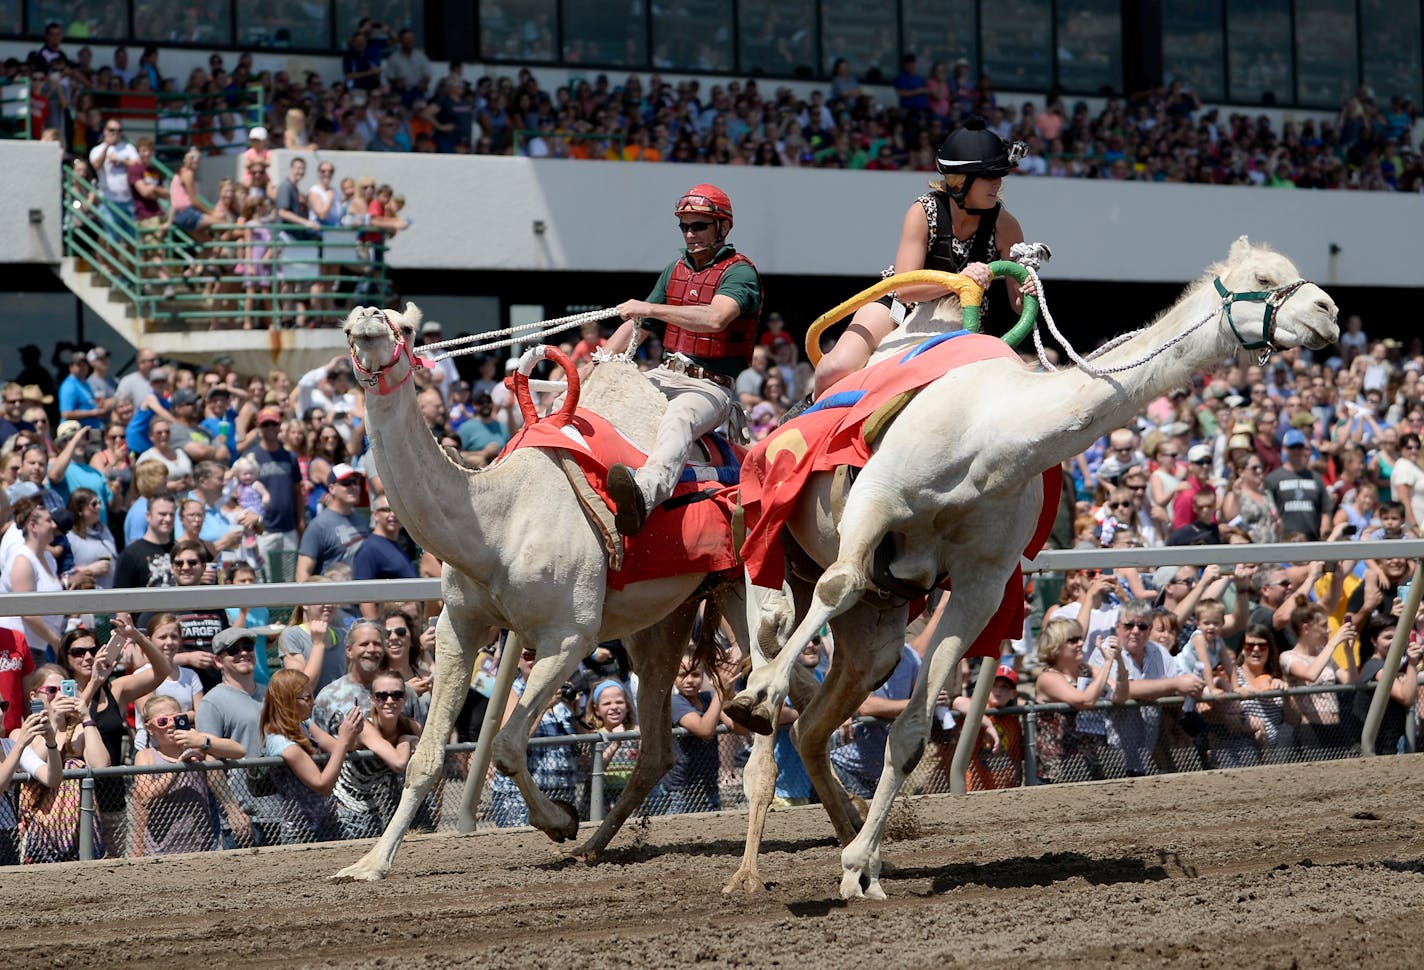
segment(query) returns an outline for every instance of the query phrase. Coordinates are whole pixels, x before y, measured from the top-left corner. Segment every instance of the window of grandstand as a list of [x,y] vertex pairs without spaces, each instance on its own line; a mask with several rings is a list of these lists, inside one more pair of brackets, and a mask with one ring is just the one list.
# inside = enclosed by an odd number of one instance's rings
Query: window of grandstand
[[497,61],[554,61],[557,55],[555,28],[557,13],[557,0],[482,0],[479,7],[480,27],[480,50],[483,57]]
[[1050,0],[1005,0],[995,5],[992,16],[981,21],[983,61],[983,72],[989,74],[998,90],[1047,90],[1053,86],[1052,34],[1053,30],[1053,14]]
[[1291,39],[1291,0],[1228,0],[1227,8],[1229,96],[1232,101],[1251,103],[1283,103],[1289,99],[1292,90]]
[[875,83],[889,83],[897,74],[899,51],[895,21],[885,16],[883,10],[854,0],[822,0],[821,11],[822,60],[825,71],[829,73],[835,62],[843,58],[848,62],[854,75]]
[[1162,29],[1164,69],[1167,77],[1184,81],[1203,99],[1214,101],[1225,99],[1224,44],[1221,3],[1217,0],[1179,0],[1162,9]]
[[245,0],[237,6],[237,35],[240,44],[270,48],[322,48],[331,46],[331,22],[329,5],[321,0],[299,0],[295,4],[284,0]]
[[646,0],[562,0],[563,60],[572,64],[617,65],[644,65],[648,61]]
[[1057,64],[1059,85],[1068,91],[1097,92],[1103,88],[1120,91],[1122,84],[1122,25],[1118,0],[1078,0],[1071,4],[1059,4],[1057,10]]
[[71,3],[60,0],[31,0],[26,4],[31,34],[41,35],[45,24],[53,22],[63,25],[65,37],[98,40],[124,38],[128,33],[125,5],[98,0],[75,0]]
[[738,0],[738,37],[741,56],[740,67],[743,72],[754,75],[812,76],[815,72],[817,40],[816,31],[816,10],[814,0]]
[[1354,93],[1358,76],[1356,24],[1353,8],[1342,7],[1334,0],[1295,0],[1296,27],[1295,32],[1297,70],[1296,102],[1314,107],[1334,108]]
[[[401,29],[408,27],[414,30],[419,38],[424,38],[424,3],[420,0],[335,0],[336,44],[340,47],[362,21],[368,19],[386,28],[390,38],[386,43],[387,48],[396,46],[396,37]],[[549,0],[543,4],[523,3],[515,6],[547,7],[550,12],[544,25],[549,32],[550,41],[544,53],[537,60],[553,60],[552,29],[547,26],[552,20],[553,2]]]
[[905,36],[913,40],[913,48],[919,56],[921,73],[930,77],[935,64],[954,65],[961,57],[973,64],[977,52],[975,3],[971,0],[903,0],[902,9]]
[[231,27],[231,2],[225,0],[136,0],[134,7],[134,38],[140,41],[211,45],[228,45],[232,44]]
[[734,39],[732,32],[732,7],[729,0],[671,0],[665,4],[657,4],[652,22],[653,42],[652,67],[662,70],[680,68],[700,71],[721,72],[733,70],[735,63]]
[[1379,95],[1409,98],[1418,103],[1421,98],[1421,77],[1424,73],[1420,44],[1401,43],[1400,38],[1421,36],[1420,8],[1417,4],[1400,4],[1392,0],[1360,0],[1360,35],[1364,69],[1364,82]]

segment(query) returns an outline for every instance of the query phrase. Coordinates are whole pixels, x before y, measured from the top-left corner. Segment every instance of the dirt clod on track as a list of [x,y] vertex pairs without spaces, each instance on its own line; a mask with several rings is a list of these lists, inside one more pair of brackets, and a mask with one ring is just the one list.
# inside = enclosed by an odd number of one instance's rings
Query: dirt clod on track
[[839,900],[839,851],[819,807],[773,813],[761,869],[769,889],[752,897],[720,894],[740,855],[745,818],[738,814],[654,818],[640,843],[625,831],[602,865],[569,862],[542,834],[528,831],[422,836],[408,840],[389,879],[379,884],[337,884],[325,878],[366,851],[368,843],[0,870],[0,965],[7,967],[336,967],[515,967],[559,968],[642,966],[1028,968],[1115,965],[1125,967],[1418,967],[1424,921],[1424,758],[1411,756],[1207,773],[918,800],[886,850],[885,903]]

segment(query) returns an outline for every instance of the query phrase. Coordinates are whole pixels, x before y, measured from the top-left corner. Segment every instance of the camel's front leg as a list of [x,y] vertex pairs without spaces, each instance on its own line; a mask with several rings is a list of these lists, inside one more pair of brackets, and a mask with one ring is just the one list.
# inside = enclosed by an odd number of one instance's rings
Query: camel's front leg
[[829,755],[829,738],[846,720],[852,717],[872,691],[892,674],[901,657],[907,611],[903,606],[882,611],[862,602],[833,622],[834,642],[839,645],[821,688],[802,711],[793,728],[793,737],[809,779],[826,809],[842,845],[848,845],[861,829],[862,820],[834,771]]
[[759,851],[770,806],[773,800],[778,771],[774,755],[775,735],[754,735],[751,754],[743,770],[743,789],[748,801],[748,828],[742,860],[738,868],[722,890],[728,894],[737,892],[754,893],[766,888],[759,873],[758,862]]
[[896,795],[924,753],[938,694],[979,632],[983,630],[1000,602],[1004,586],[1014,564],[976,563],[966,563],[966,577],[953,576],[955,589],[934,631],[907,707],[892,724],[886,748],[885,764],[864,824],[858,836],[842,852],[841,898],[886,898],[880,883],[880,849],[884,827]]
[[641,741],[633,771],[626,787],[597,830],[573,855],[585,861],[593,861],[607,846],[629,816],[640,808],[648,795],[674,764],[671,730],[671,699],[672,687],[690,636],[696,612],[694,606],[679,609],[655,626],[628,637],[624,641],[639,677],[637,707]]
[[467,693],[482,634],[488,629],[488,623],[462,608],[446,605],[438,619],[436,629],[436,662],[430,709],[422,737],[408,764],[405,783],[398,808],[375,846],[357,862],[339,871],[334,878],[374,881],[383,878],[389,873],[401,842],[420,807],[442,771],[444,760],[444,747]]
[[824,624],[856,603],[868,585],[863,569],[849,561],[838,561],[817,582],[807,613],[764,665],[757,666],[758,655],[767,655],[772,640],[779,638],[789,604],[758,610],[754,604],[786,600],[785,594],[749,586],[749,615],[754,643],[754,668],[748,679],[748,686],[725,705],[724,712],[736,723],[758,734],[774,734],[782,707],[788,694],[791,670],[801,649]]
[[508,720],[495,739],[493,760],[497,770],[513,779],[528,810],[529,823],[543,832],[557,843],[576,836],[579,823],[578,811],[571,802],[551,799],[540,790],[534,780],[527,761],[528,741],[535,725],[548,709],[556,689],[574,674],[582,658],[591,652],[596,642],[593,631],[556,633],[537,631],[527,635],[523,642],[539,644],[535,649],[538,656],[523,693]]

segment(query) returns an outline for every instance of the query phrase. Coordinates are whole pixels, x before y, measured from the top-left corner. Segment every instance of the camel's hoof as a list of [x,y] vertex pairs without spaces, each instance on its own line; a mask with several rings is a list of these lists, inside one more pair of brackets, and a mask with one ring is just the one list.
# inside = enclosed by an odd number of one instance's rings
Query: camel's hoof
[[367,881],[372,882],[382,880],[388,873],[388,867],[364,859],[341,870],[329,878],[333,881]]
[[756,869],[749,869],[740,867],[721,891],[725,894],[735,894],[739,893],[750,895],[762,892],[766,888]]
[[845,900],[864,898],[864,892],[862,886],[862,877],[859,870],[845,869],[840,885],[840,897]]
[[579,824],[579,816],[576,806],[565,800],[552,800],[553,805],[565,813],[566,818],[563,824],[544,829],[545,833],[556,843],[561,843],[577,836]]
[[765,700],[766,696],[765,691],[744,691],[736,696],[724,706],[724,712],[735,723],[757,734],[772,736],[775,730],[775,720],[767,714]]
[[604,846],[595,846],[590,842],[586,842],[581,846],[570,851],[568,855],[573,860],[586,865],[593,865],[600,861]]

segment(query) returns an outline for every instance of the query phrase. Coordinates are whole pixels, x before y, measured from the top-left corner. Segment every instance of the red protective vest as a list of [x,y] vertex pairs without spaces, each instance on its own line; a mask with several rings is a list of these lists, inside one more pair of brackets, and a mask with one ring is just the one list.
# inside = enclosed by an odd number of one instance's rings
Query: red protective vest
[[[761,311],[759,305],[754,313],[733,320],[724,330],[714,333],[698,333],[687,331],[670,323],[666,325],[663,341],[665,350],[708,359],[735,358],[745,366],[750,361]],[[728,258],[717,261],[702,270],[692,270],[685,259],[679,259],[674,266],[668,281],[665,302],[669,305],[708,305],[716,294],[721,278],[728,268],[742,262],[756,270],[750,260],[738,252]]]

